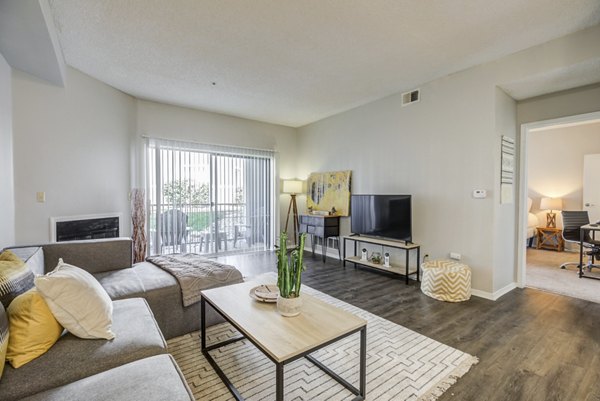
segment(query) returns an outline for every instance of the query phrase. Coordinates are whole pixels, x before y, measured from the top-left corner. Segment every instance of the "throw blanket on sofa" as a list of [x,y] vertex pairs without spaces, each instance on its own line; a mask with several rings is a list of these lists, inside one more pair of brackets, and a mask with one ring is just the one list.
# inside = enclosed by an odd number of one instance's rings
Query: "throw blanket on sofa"
[[200,301],[201,298],[200,291],[229,284],[241,283],[243,280],[241,273],[233,266],[223,264],[204,258],[197,254],[187,253],[189,254],[180,254],[156,256],[149,257],[145,260],[152,263],[173,275],[178,280],[182,293],[183,305],[188,306]]

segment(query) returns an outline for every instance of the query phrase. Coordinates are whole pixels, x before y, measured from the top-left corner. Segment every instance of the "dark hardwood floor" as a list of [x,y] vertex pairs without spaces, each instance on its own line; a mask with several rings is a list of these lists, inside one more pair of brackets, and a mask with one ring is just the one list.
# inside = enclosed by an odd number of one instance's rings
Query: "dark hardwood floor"
[[[308,251],[305,255],[307,269],[303,277],[303,283],[323,292],[479,358],[480,362],[476,365],[441,397],[439,401],[450,400],[537,400],[600,401],[600,304],[531,289],[515,289],[495,302],[476,297],[464,303],[446,303],[434,300],[421,293],[418,283],[414,282],[407,286],[402,280],[349,265],[344,269],[339,261],[330,259],[324,264],[319,257],[312,258]],[[275,271],[275,259],[272,253],[223,257],[219,259],[236,265],[248,277],[268,271]]]

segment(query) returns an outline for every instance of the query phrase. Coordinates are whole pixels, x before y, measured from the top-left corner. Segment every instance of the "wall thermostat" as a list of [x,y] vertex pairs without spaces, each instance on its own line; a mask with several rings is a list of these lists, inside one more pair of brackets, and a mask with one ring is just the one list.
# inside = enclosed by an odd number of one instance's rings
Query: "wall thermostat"
[[484,189],[476,189],[475,191],[474,189],[472,194],[474,198],[479,198],[479,199],[488,197],[487,196],[487,191]]

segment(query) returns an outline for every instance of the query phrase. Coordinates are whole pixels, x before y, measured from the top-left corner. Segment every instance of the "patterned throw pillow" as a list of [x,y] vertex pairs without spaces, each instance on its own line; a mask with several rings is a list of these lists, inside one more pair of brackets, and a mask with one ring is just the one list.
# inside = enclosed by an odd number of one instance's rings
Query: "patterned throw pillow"
[[12,251],[6,250],[0,254],[0,301],[6,309],[12,300],[19,295],[34,287],[34,275],[25,262],[15,255]]
[[0,379],[4,369],[7,350],[8,344],[8,338],[9,334],[8,327],[8,321],[6,312],[2,304],[0,302]]

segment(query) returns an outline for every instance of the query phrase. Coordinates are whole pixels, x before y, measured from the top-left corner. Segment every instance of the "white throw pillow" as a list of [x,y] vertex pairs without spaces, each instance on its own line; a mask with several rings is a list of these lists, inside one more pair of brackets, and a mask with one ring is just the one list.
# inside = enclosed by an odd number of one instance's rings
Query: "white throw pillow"
[[59,263],[55,269],[45,275],[37,276],[34,281],[36,287],[59,323],[72,334],[78,337],[88,339],[100,338],[109,340],[115,338],[115,334],[111,331],[113,306],[110,298],[104,289],[90,273],[78,267],[64,263],[60,258]]

